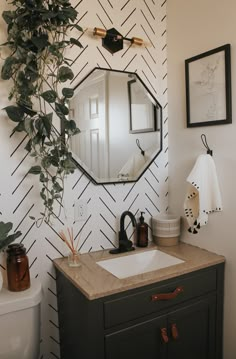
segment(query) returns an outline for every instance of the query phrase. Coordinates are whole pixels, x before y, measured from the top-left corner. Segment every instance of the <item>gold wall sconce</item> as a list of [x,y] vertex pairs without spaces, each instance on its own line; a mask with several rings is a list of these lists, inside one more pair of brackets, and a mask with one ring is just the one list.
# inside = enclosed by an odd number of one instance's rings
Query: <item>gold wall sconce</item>
[[95,27],[93,30],[93,34],[94,36],[98,36],[102,38],[102,46],[112,54],[123,49],[123,42],[124,40],[128,41],[132,44],[140,46],[144,45],[144,43],[143,39],[135,37],[129,38],[123,36],[114,28],[112,28],[108,30]]

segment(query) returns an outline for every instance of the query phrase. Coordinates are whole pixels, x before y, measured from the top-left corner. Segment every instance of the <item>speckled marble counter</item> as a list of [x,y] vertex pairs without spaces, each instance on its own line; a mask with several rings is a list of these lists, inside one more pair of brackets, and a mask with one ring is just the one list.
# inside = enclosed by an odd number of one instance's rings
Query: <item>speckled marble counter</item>
[[[153,244],[145,249],[137,248],[132,252],[115,255],[110,255],[109,250],[105,250],[83,254],[80,257],[81,267],[68,267],[67,258],[59,258],[54,260],[55,267],[65,275],[87,298],[91,300],[131,289],[158,282],[172,278],[201,269],[206,268],[226,261],[224,257],[188,244],[180,243],[179,245],[170,247],[159,247]],[[155,248],[185,261],[182,263],[165,268],[142,274],[137,275],[123,279],[119,279],[95,263],[101,260],[115,258],[118,256],[130,256],[141,251],[153,250]]]

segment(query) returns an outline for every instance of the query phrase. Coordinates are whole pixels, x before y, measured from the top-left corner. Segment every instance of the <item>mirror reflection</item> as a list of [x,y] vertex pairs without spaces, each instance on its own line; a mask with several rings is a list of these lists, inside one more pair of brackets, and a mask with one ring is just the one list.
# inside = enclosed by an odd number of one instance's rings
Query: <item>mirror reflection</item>
[[98,184],[109,183],[136,181],[160,152],[162,147],[161,120],[162,110],[160,105],[136,73],[132,73],[96,68],[88,74],[86,78],[75,87],[73,97],[69,101],[69,115],[76,123],[81,132],[73,137],[70,144],[74,159],[81,168],[85,170],[88,176]]

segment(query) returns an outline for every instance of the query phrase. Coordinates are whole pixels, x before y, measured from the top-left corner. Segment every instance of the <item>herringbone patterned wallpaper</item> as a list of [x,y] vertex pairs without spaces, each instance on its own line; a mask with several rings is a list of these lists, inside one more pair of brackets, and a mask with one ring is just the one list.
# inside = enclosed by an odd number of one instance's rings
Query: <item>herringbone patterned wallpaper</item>
[[[72,217],[74,200],[79,198],[87,202],[88,210],[86,221],[74,223],[74,232],[79,238],[79,247],[81,252],[87,252],[112,247],[116,243],[120,214],[125,210],[131,210],[137,217],[141,210],[146,212],[145,217],[148,223],[151,217],[167,210],[168,152],[167,84],[166,25],[166,0],[75,0],[71,2],[79,13],[79,23],[84,29],[96,27],[109,28],[115,27],[123,36],[130,37],[134,36],[143,38],[149,44],[143,48],[137,47],[130,47],[130,43],[125,43],[123,50],[112,55],[101,46],[101,39],[92,37],[88,31],[76,35],[83,44],[83,49],[78,50],[75,46],[70,49],[70,56],[73,60],[72,68],[77,77],[71,82],[73,86],[78,82],[95,66],[137,72],[153,94],[163,106],[163,151],[137,183],[95,186],[81,171],[77,170],[73,176],[69,177],[66,184],[65,201],[60,217],[54,221],[52,226],[44,224],[38,229],[28,216],[34,216],[38,217],[40,210],[39,190],[37,182],[33,176],[26,176],[27,172],[33,161],[24,149],[28,139],[23,135],[15,133],[11,135],[13,124],[6,118],[5,113],[1,111],[0,134],[1,149],[0,154],[1,167],[0,184],[0,219],[13,221],[15,230],[21,230],[23,234],[21,240],[27,248],[30,262],[31,277],[39,277],[43,285],[44,291],[42,310],[41,358],[47,359],[60,358],[55,273],[52,263],[53,259],[67,254],[67,250],[58,238],[58,232]],[[10,85],[1,80],[0,95],[0,109],[8,104],[7,96]],[[0,26],[0,43],[6,42],[6,32],[5,25],[1,19]],[[7,9],[7,5],[4,0],[1,5],[1,11]],[[2,257],[1,264],[3,272],[6,268]],[[132,235],[132,229],[129,225],[128,232]],[[7,55],[2,53],[2,59]]]

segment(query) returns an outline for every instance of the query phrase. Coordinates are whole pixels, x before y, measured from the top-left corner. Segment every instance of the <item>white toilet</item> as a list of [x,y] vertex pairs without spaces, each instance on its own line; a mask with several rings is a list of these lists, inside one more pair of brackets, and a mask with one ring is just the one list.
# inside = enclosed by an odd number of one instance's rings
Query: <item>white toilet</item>
[[31,281],[31,287],[25,291],[17,292],[11,292],[4,288],[0,292],[0,324],[1,328],[0,341],[0,359],[38,359],[39,355],[40,333],[40,304],[42,297],[42,290],[41,283],[36,278]]

